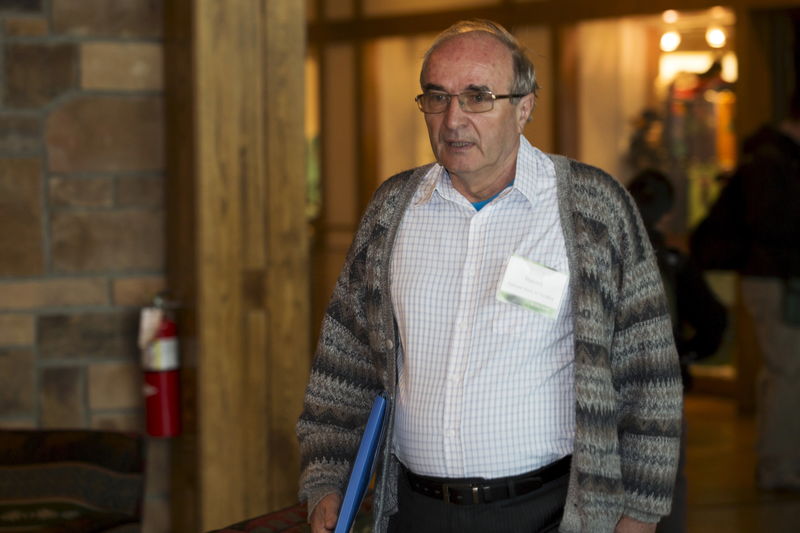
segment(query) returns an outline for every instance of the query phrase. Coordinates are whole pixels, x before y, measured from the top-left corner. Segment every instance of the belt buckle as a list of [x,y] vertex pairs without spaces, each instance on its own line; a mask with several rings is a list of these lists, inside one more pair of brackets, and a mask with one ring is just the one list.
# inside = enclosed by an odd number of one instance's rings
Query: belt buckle
[[[450,485],[446,483],[442,483],[442,498],[445,503],[453,503],[450,498]],[[479,492],[479,486],[472,486],[470,487],[472,498],[472,503],[476,504],[480,503]]]
[[445,483],[443,484],[442,485],[442,497],[444,502],[446,503],[450,503],[449,492],[449,485]]

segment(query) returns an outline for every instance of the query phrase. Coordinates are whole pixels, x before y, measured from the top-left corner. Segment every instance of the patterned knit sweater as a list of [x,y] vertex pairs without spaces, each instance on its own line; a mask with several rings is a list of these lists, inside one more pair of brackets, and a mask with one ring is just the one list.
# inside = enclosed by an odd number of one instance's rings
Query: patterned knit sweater
[[[633,202],[619,183],[599,169],[559,156],[551,156],[556,166],[559,212],[567,246],[574,321],[575,354],[576,428],[572,466],[565,510],[560,532],[611,532],[622,514],[651,523],[669,512],[678,454],[682,397],[678,361],[660,277],[646,233]],[[429,165],[396,175],[383,184],[375,194],[362,219],[327,309],[297,431],[301,450],[300,498],[312,509],[325,494],[343,490],[374,397],[382,390],[393,399],[397,383],[396,350],[398,336],[391,303],[389,272],[393,244],[402,216]],[[390,515],[396,511],[398,463],[391,450],[394,410],[390,402],[388,429],[380,454],[373,512],[376,533],[385,533]]]

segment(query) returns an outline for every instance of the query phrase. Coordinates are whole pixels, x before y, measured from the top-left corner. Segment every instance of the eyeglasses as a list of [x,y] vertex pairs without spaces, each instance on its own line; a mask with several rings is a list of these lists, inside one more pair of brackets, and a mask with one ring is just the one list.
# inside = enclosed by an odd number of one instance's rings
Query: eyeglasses
[[472,90],[456,94],[450,94],[442,92],[426,92],[416,96],[415,100],[419,108],[423,113],[430,114],[436,114],[444,112],[448,109],[453,96],[457,97],[461,109],[466,112],[473,113],[481,113],[493,110],[495,99],[519,98],[527,95],[524,94],[512,94],[496,95],[490,91],[476,91]]

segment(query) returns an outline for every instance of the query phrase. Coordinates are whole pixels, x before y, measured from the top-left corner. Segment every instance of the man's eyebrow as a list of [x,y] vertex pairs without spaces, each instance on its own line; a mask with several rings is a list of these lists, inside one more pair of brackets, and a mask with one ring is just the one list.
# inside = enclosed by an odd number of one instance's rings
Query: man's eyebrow
[[[469,84],[465,90],[470,91],[491,92],[491,89],[485,85],[481,85]],[[428,83],[423,86],[423,92],[434,91],[439,91],[446,92],[442,86],[432,83]]]
[[440,91],[445,92],[444,88],[442,86],[430,83],[426,83],[422,88],[423,92],[434,91]]

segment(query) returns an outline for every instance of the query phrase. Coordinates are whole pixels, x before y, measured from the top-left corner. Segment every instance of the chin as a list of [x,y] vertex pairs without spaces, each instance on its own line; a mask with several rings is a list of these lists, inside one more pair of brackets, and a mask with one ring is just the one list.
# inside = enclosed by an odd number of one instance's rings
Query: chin
[[472,164],[463,157],[448,155],[447,156],[438,158],[439,163],[453,173],[468,172],[476,166]]
[[469,168],[459,164],[454,164],[453,165],[451,161],[441,160],[438,162],[444,167],[445,167],[450,174],[460,175],[469,172]]

